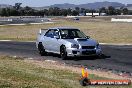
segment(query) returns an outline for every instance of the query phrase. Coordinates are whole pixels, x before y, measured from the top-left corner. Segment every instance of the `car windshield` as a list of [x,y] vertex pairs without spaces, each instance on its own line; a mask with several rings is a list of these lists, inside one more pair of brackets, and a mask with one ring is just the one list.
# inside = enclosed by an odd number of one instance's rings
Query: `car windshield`
[[86,38],[86,35],[84,33],[77,29],[63,29],[59,30],[61,31],[61,38],[64,39],[68,39],[81,38]]

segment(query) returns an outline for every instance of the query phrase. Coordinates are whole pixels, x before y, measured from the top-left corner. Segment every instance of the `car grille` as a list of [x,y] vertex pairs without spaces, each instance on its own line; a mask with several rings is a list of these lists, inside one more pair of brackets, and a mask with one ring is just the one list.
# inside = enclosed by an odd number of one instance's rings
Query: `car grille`
[[82,46],[82,49],[94,49],[96,47],[94,46]]
[[82,51],[83,56],[84,55],[87,55],[96,54],[96,51],[94,50],[92,51]]

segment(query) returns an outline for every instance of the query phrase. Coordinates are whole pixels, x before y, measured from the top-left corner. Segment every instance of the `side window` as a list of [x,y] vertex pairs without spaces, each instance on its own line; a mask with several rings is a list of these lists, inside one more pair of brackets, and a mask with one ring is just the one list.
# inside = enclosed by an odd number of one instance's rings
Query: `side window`
[[76,35],[76,31],[72,31],[71,35],[72,33],[72,36],[75,36]]
[[66,38],[68,35],[68,31],[66,30],[61,30],[61,36],[62,38]]
[[50,30],[48,31],[47,31],[45,35],[46,37],[50,37],[53,38],[54,36],[53,37],[54,30]]

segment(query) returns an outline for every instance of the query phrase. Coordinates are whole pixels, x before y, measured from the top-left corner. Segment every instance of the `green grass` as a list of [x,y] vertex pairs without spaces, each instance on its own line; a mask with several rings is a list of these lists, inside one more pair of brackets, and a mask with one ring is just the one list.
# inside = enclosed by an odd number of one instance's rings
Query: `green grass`
[[[0,59],[0,88],[83,88],[79,83],[78,81],[80,74],[75,73],[68,70],[62,70],[50,69],[42,68],[31,63],[32,64],[30,64],[26,62],[21,58],[14,58],[6,56],[1,56]],[[85,88],[111,88],[111,86],[89,86]],[[100,77],[99,77],[92,74],[89,75],[90,79],[105,79]],[[116,86],[112,86],[112,88],[131,88],[132,86]]]
[[23,41],[27,41],[32,40],[30,41],[36,40],[37,34],[40,28],[47,28],[54,27],[67,26],[79,28],[87,35],[90,36],[95,39],[99,41],[99,42],[112,43],[132,43],[132,23],[114,23],[106,21],[94,22],[88,22],[90,21],[82,22],[84,21],[77,22],[65,20],[61,20],[61,22],[50,24],[33,25],[29,25],[28,23],[28,25],[20,26],[0,26],[0,40],[6,39]]

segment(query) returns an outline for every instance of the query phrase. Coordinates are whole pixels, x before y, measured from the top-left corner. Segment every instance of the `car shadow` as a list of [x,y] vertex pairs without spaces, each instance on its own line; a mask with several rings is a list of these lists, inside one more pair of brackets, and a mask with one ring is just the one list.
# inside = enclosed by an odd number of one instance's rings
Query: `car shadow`
[[[72,60],[76,61],[85,60],[91,60],[104,59],[110,58],[112,57],[104,54],[100,55],[102,56],[90,56],[76,57],[69,57],[66,59],[64,60]],[[51,53],[49,53],[45,56],[51,56],[59,58],[61,58],[60,55]]]
[[80,57],[73,57],[66,60],[70,60],[79,61],[84,60],[91,60],[104,59],[110,58],[112,57],[104,54],[100,55],[102,56],[92,56]]

